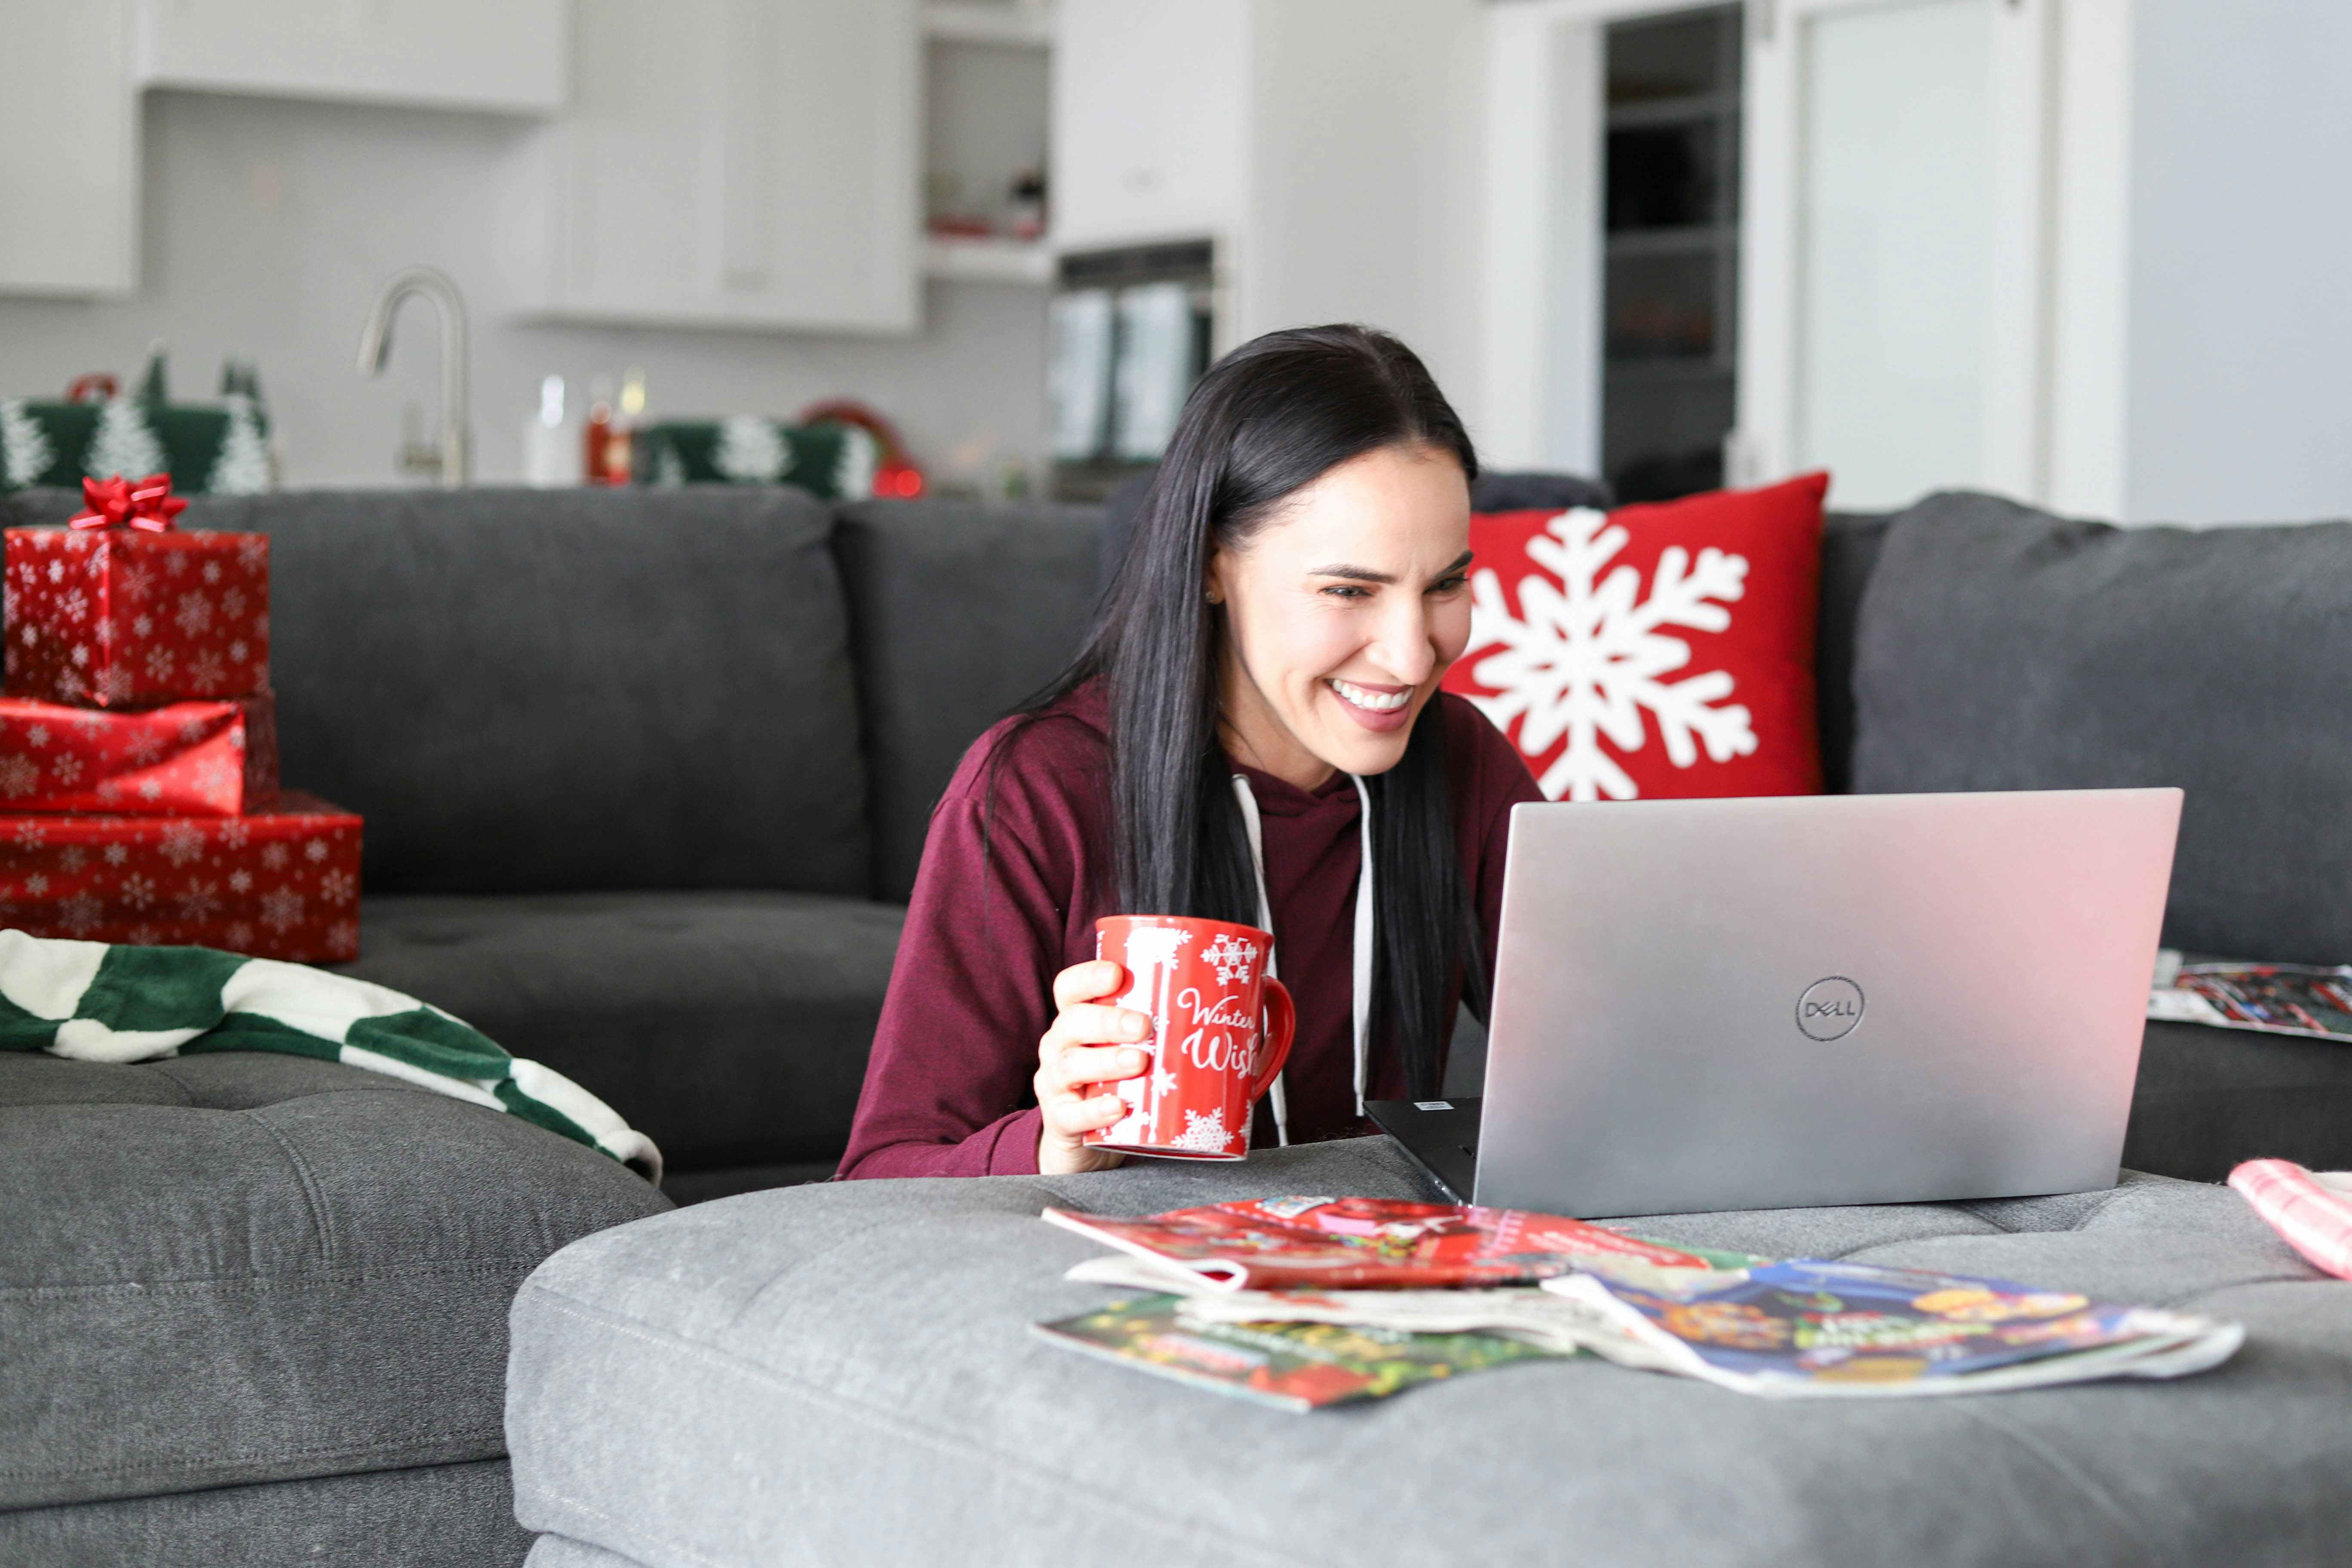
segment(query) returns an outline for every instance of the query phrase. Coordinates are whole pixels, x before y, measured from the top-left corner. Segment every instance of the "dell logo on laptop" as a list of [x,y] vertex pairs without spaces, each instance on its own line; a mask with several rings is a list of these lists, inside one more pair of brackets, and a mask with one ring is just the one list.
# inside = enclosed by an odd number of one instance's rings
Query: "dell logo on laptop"
[[1833,974],[1816,981],[1803,992],[1797,1003],[1796,1016],[1799,1028],[1811,1038],[1825,1042],[1836,1040],[1852,1032],[1861,1021],[1865,1006],[1864,993],[1853,980]]

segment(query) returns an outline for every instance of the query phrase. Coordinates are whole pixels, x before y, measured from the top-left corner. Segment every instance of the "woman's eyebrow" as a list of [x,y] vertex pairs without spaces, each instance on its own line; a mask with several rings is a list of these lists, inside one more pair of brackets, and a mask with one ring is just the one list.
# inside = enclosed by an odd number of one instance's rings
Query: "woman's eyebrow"
[[[1398,582],[1395,575],[1364,567],[1340,563],[1309,569],[1309,575],[1332,577],[1386,585]],[[1474,552],[1466,550],[1437,575],[1442,578],[1458,572],[1470,563],[1474,557]]]

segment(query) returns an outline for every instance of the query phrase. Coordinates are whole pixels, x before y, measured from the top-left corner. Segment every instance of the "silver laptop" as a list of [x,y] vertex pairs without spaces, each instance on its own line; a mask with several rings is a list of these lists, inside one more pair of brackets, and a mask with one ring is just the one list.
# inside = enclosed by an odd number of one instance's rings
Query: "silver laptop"
[[1485,1090],[1480,1102],[1381,1102],[1374,1114],[1458,1196],[1470,1202],[1588,1216],[2016,1195],[2103,1188],[2116,1181],[2182,798],[2177,788],[1523,805],[1513,809]]

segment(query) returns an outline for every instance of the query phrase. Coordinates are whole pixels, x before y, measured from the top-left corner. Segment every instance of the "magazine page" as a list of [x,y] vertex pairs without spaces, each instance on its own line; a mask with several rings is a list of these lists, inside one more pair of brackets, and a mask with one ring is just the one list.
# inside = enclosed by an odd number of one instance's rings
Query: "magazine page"
[[1745,1254],[1715,1253],[1654,1243],[1579,1220],[1513,1210],[1355,1197],[1301,1196],[1223,1204],[1139,1217],[1097,1215],[1047,1208],[1042,1218],[1122,1251],[1183,1268],[1217,1289],[1399,1288],[1531,1283],[1582,1268],[1603,1269],[1615,1279],[1662,1289],[1756,1261]]
[[2242,1328],[2156,1310],[2094,1302],[2079,1295],[1994,1280],[1811,1259],[1797,1259],[1749,1269],[1736,1280],[1678,1293],[1653,1291],[1585,1274],[1553,1279],[1544,1289],[1582,1300],[1649,1345],[1675,1371],[1743,1392],[1776,1397],[1889,1396],[1984,1392],[2118,1376],[2178,1376],[2221,1363],[2242,1343]]
[[1657,1352],[1586,1300],[1531,1287],[1509,1287],[1492,1289],[1232,1292],[1185,1299],[1179,1315],[1194,1322],[1328,1322],[1418,1334],[1476,1333],[1507,1337],[1564,1356],[1588,1351],[1617,1363],[1654,1370],[1674,1370]]
[[2352,1040],[2352,966],[2329,967],[2282,964],[2179,962],[2177,953],[2170,964],[2159,963],[2157,984],[2151,990],[2147,1016],[2152,1019],[2326,1038]]
[[1184,1299],[1164,1294],[1117,1300],[1098,1310],[1032,1328],[1050,1342],[1208,1390],[1297,1412],[1355,1400],[1384,1397],[1416,1384],[1558,1352],[1518,1340],[1479,1333],[1428,1333],[1311,1321],[1237,1323],[1197,1320],[1183,1314]]

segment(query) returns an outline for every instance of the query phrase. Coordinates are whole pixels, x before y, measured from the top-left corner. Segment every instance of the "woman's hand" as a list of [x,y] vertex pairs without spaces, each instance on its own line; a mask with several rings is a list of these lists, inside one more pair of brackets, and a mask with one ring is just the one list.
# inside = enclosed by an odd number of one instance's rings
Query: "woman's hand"
[[1053,990],[1059,1015],[1039,1042],[1039,1067],[1033,1084],[1044,1121],[1037,1153],[1039,1173],[1050,1174],[1104,1169],[1121,1163],[1122,1154],[1083,1143],[1081,1135],[1112,1125],[1125,1113],[1125,1105],[1108,1086],[1142,1074],[1150,1058],[1133,1045],[1148,1037],[1152,1023],[1147,1015],[1101,1003],[1127,987],[1127,972],[1116,962],[1097,959],[1066,968],[1055,978]]

